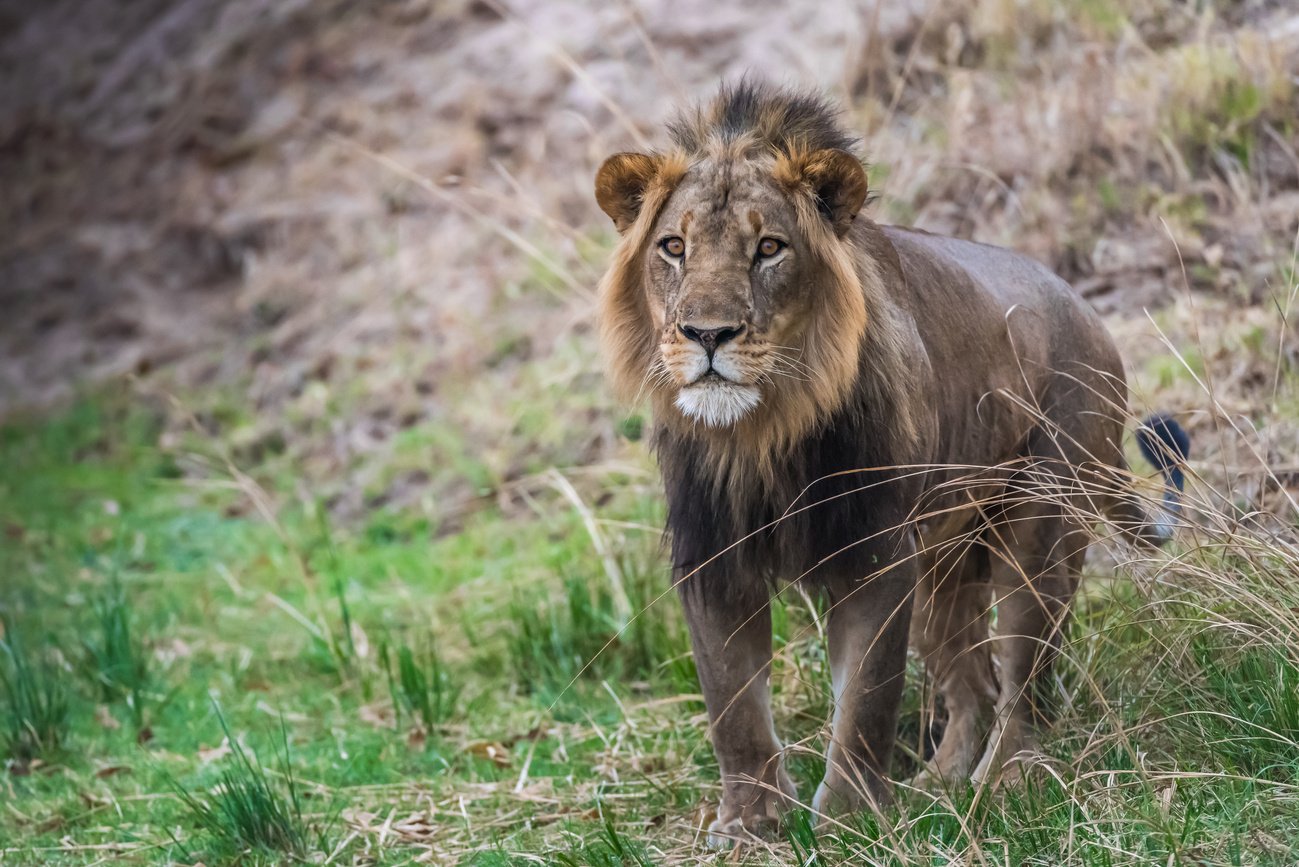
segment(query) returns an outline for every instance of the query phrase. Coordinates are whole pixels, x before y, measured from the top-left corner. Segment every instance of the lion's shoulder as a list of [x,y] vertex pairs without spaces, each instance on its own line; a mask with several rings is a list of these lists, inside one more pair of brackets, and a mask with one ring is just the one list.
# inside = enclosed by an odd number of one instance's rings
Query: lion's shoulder
[[1071,285],[1044,264],[1025,254],[1002,247],[903,227],[885,226],[882,232],[895,251],[906,279],[916,293],[936,293],[945,298],[955,292],[968,303],[981,297],[1002,312],[1012,306],[1069,311],[1090,315],[1090,307]]

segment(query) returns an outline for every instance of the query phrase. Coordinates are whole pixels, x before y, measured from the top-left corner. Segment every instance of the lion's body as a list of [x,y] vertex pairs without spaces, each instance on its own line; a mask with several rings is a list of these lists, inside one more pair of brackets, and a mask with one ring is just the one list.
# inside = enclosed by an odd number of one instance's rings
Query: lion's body
[[864,220],[853,231],[889,286],[896,322],[912,336],[902,353],[906,363],[906,391],[892,398],[908,402],[917,424],[913,435],[901,440],[889,437],[886,418],[897,408],[878,405],[870,354],[863,354],[855,388],[844,405],[775,458],[769,475],[761,478],[716,457],[720,450],[729,458],[734,442],[716,443],[707,432],[661,425],[656,446],[666,479],[679,565],[702,563],[753,530],[773,525],[732,552],[748,561],[744,573],[777,581],[797,577],[856,536],[871,520],[855,511],[879,511],[880,496],[834,496],[872,484],[882,475],[853,471],[892,466],[918,467],[906,501],[964,479],[959,492],[925,504],[944,514],[922,522],[938,539],[969,522],[968,496],[979,474],[970,468],[1001,467],[1027,456],[1036,407],[1098,460],[1119,467],[1125,389],[1119,356],[1098,317],[1070,287],[1038,263],[999,248],[892,227],[879,227]]
[[[1123,483],[1122,436],[1126,394],[1120,357],[1098,317],[1068,285],[1037,263],[1007,250],[873,223],[857,214],[866,192],[860,165],[842,152],[846,138],[817,100],[744,84],[676,127],[678,154],[614,157],[602,169],[596,192],[625,237],[601,291],[601,323],[615,382],[627,393],[647,393],[655,409],[655,445],[666,485],[674,571],[686,610],[725,785],[715,836],[749,833],[775,817],[792,794],[767,701],[771,591],[783,582],[801,581],[826,593],[836,711],[826,777],[813,802],[818,811],[883,800],[908,632],[925,653],[949,712],[948,730],[926,774],[942,778],[994,776],[1013,753],[1033,746],[1038,705],[1030,693],[1050,660],[1081,565],[1087,519],[1107,510],[1141,534],[1147,521]],[[1001,678],[994,677],[986,618],[997,593]]]
[[[1126,388],[1120,356],[1098,316],[1070,286],[1037,262],[1010,251],[971,242],[889,227],[881,232],[900,260],[900,283],[892,296],[916,323],[918,361],[930,371],[922,404],[934,413],[935,435],[920,463],[966,467],[1001,467],[1029,457],[1049,457],[1063,449],[1071,463],[1090,461],[1122,468],[1121,440],[1126,409]],[[968,476],[969,469],[927,476],[930,486],[941,485],[942,476]],[[1035,429],[1046,441],[1034,441]]]

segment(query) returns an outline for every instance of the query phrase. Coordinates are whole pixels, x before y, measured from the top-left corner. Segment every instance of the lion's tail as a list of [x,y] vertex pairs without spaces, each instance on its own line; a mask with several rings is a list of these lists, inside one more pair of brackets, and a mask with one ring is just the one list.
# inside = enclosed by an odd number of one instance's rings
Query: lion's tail
[[1166,484],[1161,504],[1154,509],[1155,514],[1151,516],[1135,495],[1123,497],[1116,503],[1113,516],[1137,541],[1160,547],[1172,539],[1175,529],[1181,523],[1182,499],[1185,482],[1184,468],[1190,453],[1190,439],[1188,434],[1170,414],[1160,413],[1148,417],[1136,430],[1136,439],[1142,454],[1161,474]]

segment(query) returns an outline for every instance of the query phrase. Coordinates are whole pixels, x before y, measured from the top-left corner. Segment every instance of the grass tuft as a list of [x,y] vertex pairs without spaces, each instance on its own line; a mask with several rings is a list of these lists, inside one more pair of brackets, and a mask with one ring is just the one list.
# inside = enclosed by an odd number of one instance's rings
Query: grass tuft
[[1192,642],[1193,653],[1202,670],[1205,697],[1204,706],[1215,709],[1215,713],[1198,717],[1204,737],[1213,744],[1226,770],[1258,778],[1289,782],[1299,774],[1299,670],[1284,649],[1267,646],[1253,647],[1234,653],[1228,648],[1215,647],[1204,638]]
[[[338,624],[330,623],[324,641],[330,656],[340,675],[346,675],[356,673],[360,657],[354,635],[352,610],[348,602],[340,555],[326,509],[316,503],[313,509],[318,531],[317,547],[323,550],[326,567],[331,575],[330,588],[338,608]],[[367,698],[369,693],[369,682],[362,678],[362,686]]]
[[297,857],[305,855],[314,843],[321,842],[304,815],[302,807],[303,797],[293,773],[285,724],[281,718],[278,747],[272,746],[278,772],[275,776],[267,770],[255,753],[251,754],[236,740],[218,706],[216,712],[230,749],[230,757],[215,786],[207,794],[196,794],[175,783],[174,787],[194,824],[209,835],[216,847],[227,853],[241,853],[251,850],[282,853]]
[[462,690],[453,680],[435,647],[430,642],[423,654],[418,654],[405,644],[393,651],[385,645],[380,650],[380,659],[384,667],[399,727],[403,710],[418,719],[425,731],[429,732],[455,718]]
[[4,700],[0,718],[0,743],[6,756],[23,768],[33,758],[49,754],[65,742],[69,727],[70,694],[65,685],[61,672],[29,655],[24,643],[8,623],[0,622],[0,633],[7,637],[0,641],[0,695]]
[[137,731],[142,731],[145,725],[144,712],[151,676],[147,651],[134,629],[132,608],[119,581],[114,578],[102,595],[92,603],[93,621],[88,637],[82,640],[84,655],[83,669],[97,690],[100,700],[109,703],[123,701],[128,708]]
[[338,605],[339,623],[338,628],[331,628],[328,635],[329,649],[332,657],[336,662],[340,672],[351,672],[356,669],[359,657],[353,633],[353,621],[351,609],[346,597],[346,589],[342,578],[337,578],[332,583],[332,590]]
[[618,830],[612,818],[606,814],[599,834],[592,841],[578,836],[572,843],[569,850],[551,853],[549,863],[566,867],[649,867],[656,862],[650,859],[642,845],[626,836]]
[[624,590],[635,616],[625,620],[620,617],[615,593],[606,582],[593,582],[580,575],[568,575],[558,598],[516,597],[508,612],[507,648],[512,670],[516,672],[520,685],[541,697],[554,698],[577,677],[594,680],[612,678],[666,681],[692,690],[695,674],[674,597],[659,599],[665,587],[662,576],[647,568],[630,568],[623,563]]

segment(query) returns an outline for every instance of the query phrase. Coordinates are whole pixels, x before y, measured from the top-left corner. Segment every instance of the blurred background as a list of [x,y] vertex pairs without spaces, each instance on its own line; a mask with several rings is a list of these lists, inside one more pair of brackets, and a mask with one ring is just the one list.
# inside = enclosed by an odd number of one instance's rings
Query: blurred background
[[[188,410],[254,462],[283,452],[306,485],[352,519],[380,506],[427,508],[432,518],[460,509],[468,497],[548,466],[590,465],[616,453],[618,413],[604,400],[589,331],[592,294],[614,235],[590,195],[594,170],[609,152],[662,145],[661,124],[679,106],[746,72],[822,89],[843,104],[872,164],[873,218],[1013,247],[1042,260],[1075,284],[1112,321],[1137,376],[1146,356],[1163,353],[1144,311],[1162,311],[1173,342],[1187,349],[1179,311],[1198,305],[1202,325],[1193,352],[1210,355],[1284,308],[1299,213],[1295,118],[1299,17],[1288,2],[986,0],[982,2],[830,2],[811,15],[788,3],[397,1],[363,4],[252,0],[70,1],[6,5],[0,21],[0,294],[0,412],[53,405],[91,384],[133,376],[143,392],[181,394]],[[1222,370],[1229,409],[1245,411],[1269,392],[1276,353],[1264,353],[1258,370],[1239,357]],[[428,430],[430,439],[407,451],[403,431]]]
[[[865,0],[706,2],[699,0],[0,0],[0,636],[27,658],[32,691],[0,691],[0,740],[13,807],[0,818],[0,860],[37,864],[109,856],[195,860],[263,845],[257,825],[210,825],[175,790],[203,797],[241,739],[274,766],[276,717],[310,791],[337,805],[328,835],[265,845],[366,863],[451,862],[478,852],[568,852],[558,863],[615,864],[621,832],[675,863],[692,863],[717,783],[685,642],[659,546],[662,511],[641,408],[615,406],[604,389],[592,327],[593,293],[616,236],[591,196],[594,171],[609,153],[665,146],[664,120],[744,73],[820,90],[840,102],[870,161],[873,218],[1019,249],[1061,273],[1102,313],[1126,357],[1136,411],[1171,409],[1194,434],[1197,509],[1292,534],[1299,477],[1299,353],[1294,326],[1299,215],[1299,12],[1290,0]],[[1173,863],[1188,851],[1223,854],[1241,826],[1268,830],[1244,847],[1291,864],[1293,796],[1258,783],[1282,764],[1299,775],[1299,601],[1291,584],[1299,552],[1271,562],[1274,541],[1244,543],[1226,572],[1211,552],[1187,557],[1173,578],[1106,585],[1080,622],[1079,664],[1062,677],[1078,703],[1061,727],[1062,790],[997,831],[1006,840],[1084,805],[1106,842],[1080,862],[1073,827],[1041,838],[1004,863]],[[794,598],[777,610],[777,718],[808,751],[794,769],[806,791],[814,784],[828,690],[812,601]],[[1252,718],[1286,743],[1242,741],[1229,723],[1194,723],[1179,701]],[[1250,662],[1256,695],[1215,665],[1265,633],[1280,652]],[[925,746],[920,686],[909,691],[902,738],[916,757]],[[1100,776],[1134,761],[1153,788],[1122,795]],[[975,838],[916,845],[909,858],[981,852]],[[1158,614],[1195,612],[1176,641],[1146,627]],[[1163,827],[1183,819],[1208,841],[1197,851]],[[1137,744],[1127,725],[1156,717],[1168,723]],[[1218,769],[1212,783],[1175,782],[1186,767]],[[1240,774],[1258,785],[1230,806]]]

